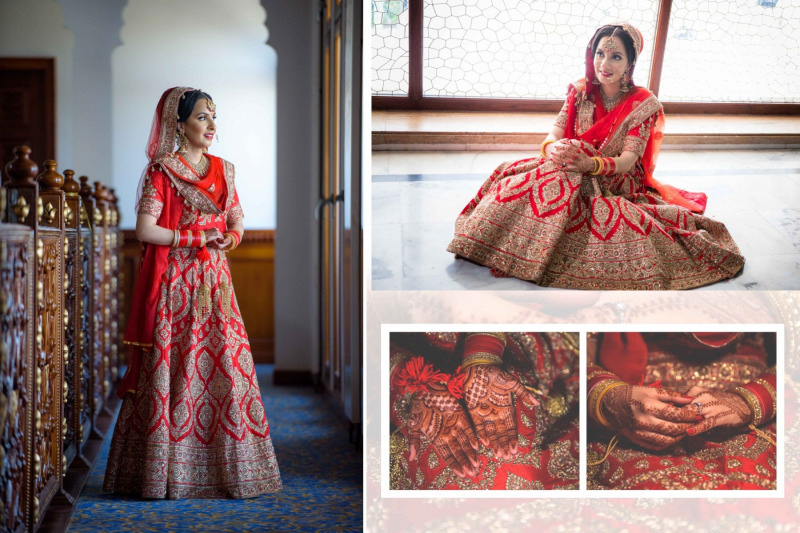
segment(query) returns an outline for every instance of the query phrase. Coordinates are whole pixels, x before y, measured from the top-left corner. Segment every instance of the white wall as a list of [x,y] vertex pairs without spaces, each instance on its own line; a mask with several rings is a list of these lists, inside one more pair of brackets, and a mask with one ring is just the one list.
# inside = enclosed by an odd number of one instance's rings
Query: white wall
[[[11,57],[55,57],[56,95],[56,154],[31,154],[33,159],[38,162],[55,157],[59,165],[59,170],[73,166],[74,143],[72,127],[73,118],[72,53],[74,45],[74,37],[72,32],[64,26],[64,18],[61,7],[53,0],[1,0],[0,5],[0,56]],[[7,161],[11,154],[0,154],[0,160]]]
[[267,44],[266,13],[257,0],[130,0],[123,13],[122,44],[112,55],[113,135],[112,143],[113,179],[123,212],[123,227],[133,227],[135,223],[134,209],[136,186],[146,163],[145,149],[155,108],[163,91],[174,86],[184,85],[202,89],[210,94],[217,105],[219,141],[209,151],[231,161],[237,169],[237,188],[245,215],[245,228],[275,229],[276,77],[277,55]]
[[318,371],[319,337],[319,308],[318,224],[313,217],[314,207],[319,196],[319,25],[315,20],[320,3],[314,0],[261,0],[269,15],[270,27],[270,43],[279,54],[277,95],[279,103],[277,120],[278,161],[277,193],[278,197],[275,263],[275,370],[305,370]]
[[[112,51],[120,44],[119,33],[122,23],[121,12],[127,0],[106,0],[99,2],[92,0],[58,0],[63,9],[65,25],[75,34],[75,44],[72,55],[73,91],[72,106],[75,118],[69,126],[74,142],[74,160],[71,166],[79,175],[88,175],[90,183],[100,181],[110,186],[112,167],[111,148],[112,131],[111,58]],[[125,224],[131,224],[131,219],[124,219]]]

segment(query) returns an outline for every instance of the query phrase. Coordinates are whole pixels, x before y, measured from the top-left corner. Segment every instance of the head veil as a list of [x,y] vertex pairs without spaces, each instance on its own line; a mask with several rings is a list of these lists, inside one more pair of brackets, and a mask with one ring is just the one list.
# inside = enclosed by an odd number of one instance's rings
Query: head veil
[[184,94],[196,90],[190,87],[172,87],[163,93],[156,108],[146,149],[148,163],[141,176],[137,190],[136,205],[137,213],[148,168],[162,157],[175,151],[176,133],[178,120],[178,108],[181,98]]

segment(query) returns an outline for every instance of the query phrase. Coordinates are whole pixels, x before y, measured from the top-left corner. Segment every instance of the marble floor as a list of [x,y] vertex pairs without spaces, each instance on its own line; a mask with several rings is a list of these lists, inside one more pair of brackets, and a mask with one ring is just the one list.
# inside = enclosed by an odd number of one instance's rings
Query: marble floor
[[[456,258],[445,250],[452,236],[454,220],[499,162],[529,157],[529,153],[487,151],[483,152],[372,152],[371,206],[372,290],[550,290],[522,280],[493,277],[487,268]],[[746,258],[744,270],[736,278],[695,290],[800,290],[800,150],[732,150],[694,151],[664,150],[660,155],[656,177],[680,188],[707,192],[709,199],[706,215],[724,222]]]

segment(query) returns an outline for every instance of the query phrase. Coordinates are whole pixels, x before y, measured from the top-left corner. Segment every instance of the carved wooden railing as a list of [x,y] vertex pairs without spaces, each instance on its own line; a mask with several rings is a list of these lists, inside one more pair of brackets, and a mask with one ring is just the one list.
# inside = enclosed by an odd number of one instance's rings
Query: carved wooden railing
[[33,384],[34,326],[32,311],[34,304],[34,278],[31,274],[34,270],[34,233],[31,228],[18,224],[0,224],[0,442],[0,520],[5,531],[18,531],[30,529],[32,525],[29,514],[31,489],[28,473],[29,441],[33,434],[31,413]]
[[[113,193],[97,183],[93,190],[84,176],[79,187],[71,169],[58,174],[56,161],[46,161],[40,175],[27,147],[16,147],[14,160],[6,166],[6,185],[2,195],[7,202],[0,209],[5,223],[0,225],[0,397],[0,527],[7,531],[33,531],[41,524],[47,505],[72,505],[82,486],[75,476],[85,477],[100,445],[89,446],[91,438],[98,443],[108,427],[107,400],[119,376],[119,214]],[[106,424],[97,423],[103,411]]]

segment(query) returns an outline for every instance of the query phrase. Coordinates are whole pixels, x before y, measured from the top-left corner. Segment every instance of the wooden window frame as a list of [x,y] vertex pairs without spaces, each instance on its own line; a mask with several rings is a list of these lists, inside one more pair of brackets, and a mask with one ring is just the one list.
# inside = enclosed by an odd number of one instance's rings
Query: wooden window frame
[[[423,0],[409,0],[409,87],[407,96],[372,96],[372,110],[496,111],[517,112],[559,112],[564,100],[534,99],[478,98],[450,97],[424,97],[423,92]],[[662,102],[666,114],[735,114],[758,115],[800,115],[800,103],[700,102]],[[660,0],[652,64],[648,86],[653,93],[658,95],[668,32],[668,26],[673,0]]]

